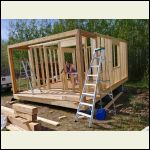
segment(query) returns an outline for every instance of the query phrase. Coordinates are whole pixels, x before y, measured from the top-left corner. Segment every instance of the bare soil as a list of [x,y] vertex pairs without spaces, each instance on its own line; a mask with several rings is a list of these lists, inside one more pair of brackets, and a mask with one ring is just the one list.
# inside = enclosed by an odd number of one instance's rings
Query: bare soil
[[[49,105],[30,102],[24,101],[17,101],[17,103],[24,103],[29,105],[33,105],[37,107],[38,107],[38,116],[46,118],[55,121],[57,121],[61,124],[58,126],[54,126],[41,122],[42,127],[42,131],[102,131],[107,130],[116,131],[114,130],[121,131],[137,131],[141,130],[147,126],[149,126],[149,92],[148,90],[144,90],[132,88],[128,88],[127,92],[124,93],[116,102],[116,106],[117,114],[115,115],[111,112],[107,114],[107,117],[105,121],[102,121],[94,120],[93,127],[91,128],[88,127],[88,120],[84,118],[80,119],[80,121],[78,122],[74,122],[76,110],[71,109],[67,108],[53,106]],[[12,108],[11,98],[12,100],[12,93],[10,92],[1,92],[1,105]],[[66,118],[60,119],[61,120],[58,119],[62,116],[66,116]]]

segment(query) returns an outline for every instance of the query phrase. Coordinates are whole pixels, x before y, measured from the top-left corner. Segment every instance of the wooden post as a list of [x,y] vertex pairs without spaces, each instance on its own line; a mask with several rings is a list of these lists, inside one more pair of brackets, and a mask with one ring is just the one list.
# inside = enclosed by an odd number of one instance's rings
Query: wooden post
[[79,60],[77,62],[77,69],[79,82],[79,86],[80,94],[82,93],[82,90],[84,82],[84,68],[83,63],[84,65],[83,61],[83,57],[82,44],[82,37],[80,31],[81,30],[78,30],[76,36],[76,56],[77,58],[75,59]]
[[44,48],[44,57],[45,63],[46,75],[46,79],[47,89],[51,88],[50,87],[49,73],[48,60],[47,52],[47,48],[46,47],[42,47]]
[[31,77],[33,88],[37,87],[36,86],[35,75],[34,63],[33,58],[33,54],[32,49],[31,47],[28,51],[29,62],[30,64],[31,73]]
[[56,83],[58,80],[58,74],[57,70],[56,57],[56,50],[58,49],[53,49],[54,62],[55,68],[55,73]]
[[49,54],[50,64],[51,68],[50,66],[51,70],[51,75],[52,83],[54,83],[54,80],[53,69],[52,56],[51,49],[49,49]]
[[59,79],[61,82],[61,72],[62,68],[61,61],[61,55],[60,57],[61,53],[61,49],[60,45],[61,47],[60,43],[58,43],[58,47],[57,52],[58,59],[59,73]]
[[87,45],[87,39],[88,38],[84,37],[84,53],[85,67],[85,76],[88,70],[89,65],[88,62],[88,58]]
[[8,54],[8,58],[10,70],[11,79],[12,83],[12,86],[13,94],[16,94],[17,92],[17,87],[15,73],[14,67],[13,56],[13,49],[11,49],[7,48]]
[[[90,38],[91,48],[91,58],[93,56],[93,52],[96,47],[96,39]],[[99,61],[95,59],[93,62],[93,65],[98,65],[97,61],[98,62]],[[97,72],[97,68],[93,68],[93,74],[96,74]],[[94,81],[96,78],[97,77],[93,77]]]
[[35,46],[34,51],[35,60],[36,74],[37,85],[40,89],[40,78],[39,69],[39,65],[37,53],[37,48]]
[[40,59],[41,69],[42,77],[43,85],[45,85],[45,79],[44,66],[43,60],[42,47],[39,47],[39,53]]

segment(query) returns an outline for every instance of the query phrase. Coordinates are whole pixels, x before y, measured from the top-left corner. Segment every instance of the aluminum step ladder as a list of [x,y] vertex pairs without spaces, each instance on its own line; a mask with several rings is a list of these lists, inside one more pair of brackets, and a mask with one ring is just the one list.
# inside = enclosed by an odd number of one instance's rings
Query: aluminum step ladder
[[[98,84],[102,83],[103,82],[109,82],[110,85],[110,76],[108,73],[109,79],[104,81],[102,80],[100,80],[100,75],[102,67],[102,63],[105,59],[106,61],[105,48],[97,48],[95,49],[94,49],[91,62],[90,61],[90,66],[87,73],[83,88],[82,93],[80,97],[80,101],[78,106],[75,118],[75,122],[76,120],[77,122],[81,115],[82,116],[87,117],[89,120],[89,127],[93,126],[92,125],[95,109],[95,107],[97,91]],[[80,109],[83,106],[88,106],[86,107],[90,108],[90,114],[88,114],[84,112]],[[87,87],[88,87],[90,86],[94,87],[94,92],[92,93],[86,92]],[[91,97],[92,99],[92,103],[84,102],[84,98],[86,97]],[[95,83],[88,83],[90,77],[95,77]],[[92,68],[97,68],[97,72],[96,74],[92,74],[91,72]],[[111,89],[107,94],[109,95],[112,100],[113,100],[113,96],[112,91]],[[93,63],[96,58],[97,62],[98,65],[93,65]],[[97,52],[100,52],[100,55],[98,56],[97,57]],[[102,92],[99,93],[102,94]]]
[[[28,80],[30,91],[31,89],[32,94],[34,94],[34,90],[31,79],[31,75],[33,75],[36,82],[37,82],[37,80],[35,76],[35,74],[34,76],[31,70],[30,65],[28,60],[21,60],[21,63],[24,70],[24,71],[23,73],[21,68],[20,72],[22,72],[19,74],[24,75],[26,76],[24,77]],[[39,87],[39,89],[42,94],[42,91]]]

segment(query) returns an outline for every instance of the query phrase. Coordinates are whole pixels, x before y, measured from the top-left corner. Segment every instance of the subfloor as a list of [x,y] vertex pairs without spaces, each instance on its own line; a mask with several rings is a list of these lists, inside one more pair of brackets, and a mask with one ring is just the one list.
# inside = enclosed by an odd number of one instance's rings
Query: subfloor
[[[46,118],[51,120],[58,121],[59,121],[60,125],[56,127],[45,123],[42,123],[42,130],[45,131],[102,131],[106,130],[107,131],[111,130],[124,131],[139,131],[146,127],[147,126],[149,126],[149,91],[147,90],[141,90],[132,88],[128,88],[128,91],[121,96],[116,102],[117,110],[117,115],[113,115],[112,112],[108,113],[107,118],[106,120],[101,122],[101,121],[94,120],[93,128],[88,128],[88,123],[86,119],[82,119],[78,122],[75,123],[74,120],[76,110],[71,109],[67,108],[52,106],[45,104],[41,104],[30,102],[21,101],[20,103],[25,103],[25,104],[37,106],[39,110],[38,116]],[[12,93],[8,92],[5,92],[1,93],[1,105],[12,108],[12,103],[10,103],[12,97]],[[60,120],[59,119],[60,115],[61,116],[65,116],[67,117]]]

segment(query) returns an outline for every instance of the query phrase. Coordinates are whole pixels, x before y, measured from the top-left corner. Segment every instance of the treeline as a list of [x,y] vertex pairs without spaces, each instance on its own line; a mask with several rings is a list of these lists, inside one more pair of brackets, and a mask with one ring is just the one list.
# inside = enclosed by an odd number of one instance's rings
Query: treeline
[[[8,44],[12,44],[33,39],[40,37],[42,37],[53,34],[70,30],[77,28],[78,28],[92,32],[96,32],[107,35],[113,36],[115,37],[124,39],[128,41],[128,46],[129,76],[129,80],[134,81],[144,80],[144,81],[148,83],[149,77],[149,20],[141,20],[143,19],[137,20],[133,20],[129,19],[125,20],[121,19],[117,20],[111,19],[112,20],[103,19],[97,20],[99,19],[71,19],[51,20],[47,20],[43,19],[45,20],[13,20],[10,22],[9,29],[9,37]],[[1,63],[6,62],[2,60],[6,58],[2,56],[1,55]],[[19,57],[16,52],[15,57]]]

